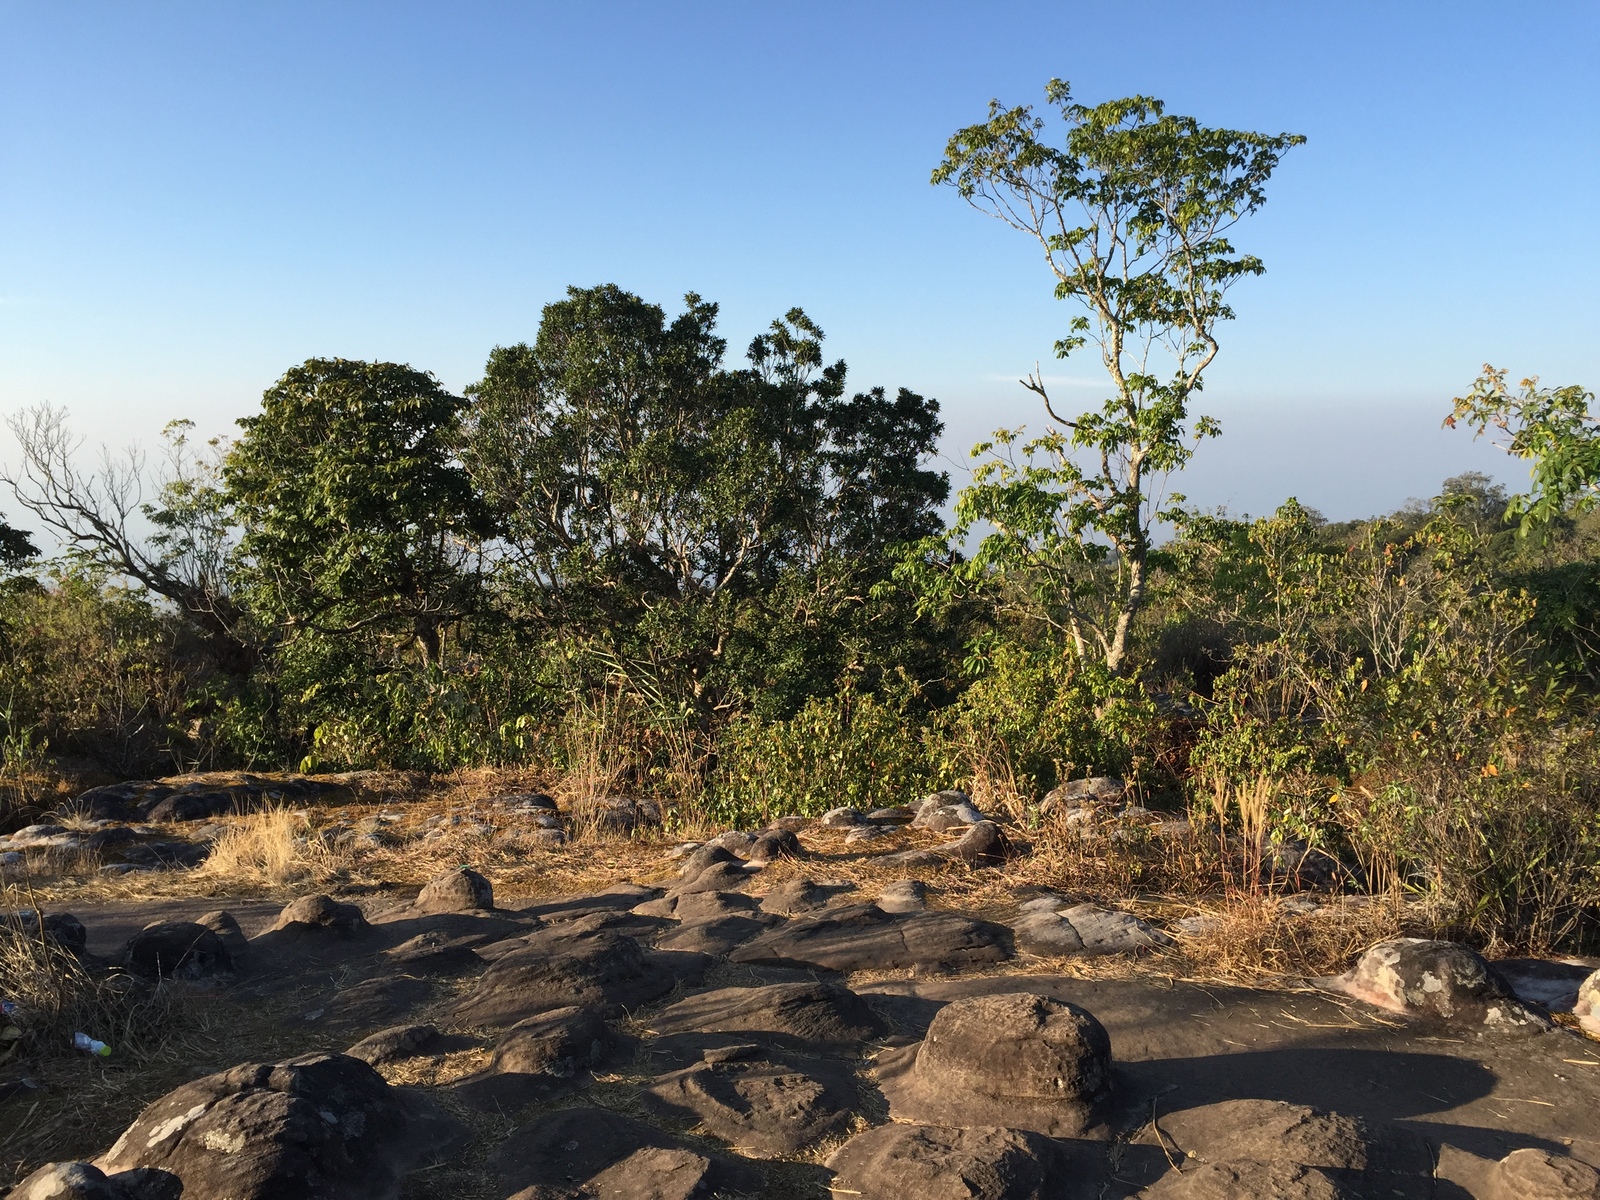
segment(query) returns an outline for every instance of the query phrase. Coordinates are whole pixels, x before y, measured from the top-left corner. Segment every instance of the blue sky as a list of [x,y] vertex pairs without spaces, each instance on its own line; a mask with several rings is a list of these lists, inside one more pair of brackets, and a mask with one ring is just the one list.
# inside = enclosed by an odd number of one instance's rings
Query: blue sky
[[[1048,355],[1067,318],[1034,247],[927,180],[951,131],[982,117],[988,98],[1037,103],[1050,76],[1067,78],[1085,102],[1144,91],[1208,123],[1306,134],[1237,241],[1266,260],[1268,275],[1242,284],[1203,405],[1225,423],[1182,486],[1194,501],[1262,513],[1290,493],[1338,518],[1391,508],[1464,468],[1518,475],[1494,450],[1437,426],[1484,361],[1556,381],[1600,385],[1600,251],[1594,226],[1600,150],[1600,5],[1427,3],[694,4],[0,3],[0,412],[45,400],[67,405],[91,440],[148,440],[175,415],[221,433],[289,366],[313,355],[389,358],[431,369],[454,388],[474,380],[491,346],[533,337],[540,308],[570,285],[613,281],[669,307],[691,288],[722,305],[724,333],[739,348],[773,316],[799,303],[825,328],[857,385],[911,386],[944,402],[952,460],[992,427],[1039,420],[1014,378]],[[1046,372],[1092,378],[1090,360]]]

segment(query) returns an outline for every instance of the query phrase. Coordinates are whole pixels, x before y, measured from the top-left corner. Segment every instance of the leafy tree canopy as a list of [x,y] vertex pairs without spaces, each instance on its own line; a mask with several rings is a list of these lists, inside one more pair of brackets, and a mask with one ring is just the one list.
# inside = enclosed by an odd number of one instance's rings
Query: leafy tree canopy
[[705,710],[724,705],[734,686],[727,673],[742,641],[768,641],[780,616],[771,606],[797,574],[811,580],[811,603],[824,610],[860,599],[859,575],[883,567],[889,547],[936,531],[947,480],[923,466],[941,429],[936,403],[903,389],[892,399],[880,388],[845,398],[846,364],[823,362],[821,330],[796,308],[751,342],[744,370],[724,368],[725,341],[716,332],[717,307],[691,294],[677,318],[614,285],[570,290],[566,300],[546,306],[535,342],[495,349],[480,383],[474,386],[468,460],[475,480],[503,528],[508,565],[532,620],[577,631],[620,670],[642,670]]
[[1522,380],[1518,391],[1507,385],[1507,372],[1487,365],[1466,396],[1458,398],[1445,424],[1451,427],[1464,420],[1480,437],[1491,428],[1506,436],[1505,450],[1531,462],[1532,487],[1529,493],[1512,497],[1506,512],[1507,518],[1518,518],[1523,535],[1548,528],[1571,509],[1584,510],[1600,506],[1600,417],[1590,414],[1595,395],[1577,385],[1542,389],[1536,376]]
[[240,549],[253,596],[262,609],[290,629],[342,635],[371,629],[413,641],[426,662],[438,661],[443,630],[473,605],[473,564],[480,541],[492,528],[457,457],[463,399],[446,391],[432,375],[401,364],[313,358],[292,369],[264,394],[261,413],[239,420],[243,432],[227,453],[223,473],[244,532]]

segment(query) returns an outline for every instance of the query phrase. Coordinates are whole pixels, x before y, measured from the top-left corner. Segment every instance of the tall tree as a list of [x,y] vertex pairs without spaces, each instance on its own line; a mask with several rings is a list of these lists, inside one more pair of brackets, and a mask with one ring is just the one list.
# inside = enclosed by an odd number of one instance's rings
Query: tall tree
[[[479,487],[498,517],[528,617],[548,628],[569,631],[625,669],[647,671],[654,686],[689,699],[704,717],[728,705],[737,691],[728,666],[742,640],[768,641],[782,622],[751,613],[776,603],[779,583],[837,560],[882,566],[889,544],[930,533],[947,484],[924,466],[940,427],[936,403],[903,390],[892,400],[880,389],[845,399],[845,365],[822,361],[822,332],[797,308],[750,344],[748,369],[725,370],[714,306],[691,294],[677,318],[614,285],[569,290],[568,298],[545,308],[535,343],[495,349],[482,381],[469,390],[474,402],[468,460]],[[811,600],[826,607],[860,595],[860,579],[817,572]]]
[[227,453],[223,472],[244,531],[240,550],[247,578],[262,610],[292,633],[306,630],[337,636],[372,630],[388,634],[414,646],[425,665],[439,662],[446,629],[471,610],[476,600],[478,548],[492,528],[458,456],[463,399],[448,392],[433,376],[402,364],[313,358],[289,371],[264,394],[261,413],[239,420],[243,432]]
[[990,526],[965,570],[973,577],[1006,575],[1034,612],[1064,629],[1083,658],[1098,655],[1112,672],[1123,670],[1132,623],[1146,596],[1152,526],[1183,498],[1164,494],[1167,477],[1187,464],[1198,441],[1220,431],[1209,417],[1190,422],[1190,405],[1218,351],[1217,326],[1234,316],[1225,295],[1238,280],[1264,271],[1260,259],[1236,250],[1227,234],[1265,201],[1265,185],[1286,150],[1304,141],[1301,136],[1209,128],[1188,117],[1168,115],[1161,101],[1141,95],[1088,107],[1073,101],[1068,84],[1052,79],[1045,92],[1065,128],[1059,145],[1048,140],[1046,122],[1029,108],[990,104],[988,120],[956,131],[931,181],[953,186],[971,205],[1037,240],[1056,282],[1055,295],[1080,307],[1054,351],[1062,359],[1095,345],[1112,387],[1099,407],[1075,415],[1059,407],[1038,370],[1021,382],[1041,399],[1052,426],[1043,436],[1024,442],[1019,431],[1001,431],[974,454],[998,450],[958,498],[956,537]]

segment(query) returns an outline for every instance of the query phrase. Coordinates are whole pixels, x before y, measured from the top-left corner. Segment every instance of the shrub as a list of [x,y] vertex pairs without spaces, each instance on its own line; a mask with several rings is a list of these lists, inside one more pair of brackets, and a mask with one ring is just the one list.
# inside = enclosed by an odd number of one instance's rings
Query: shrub
[[1136,679],[1114,676],[1095,663],[1086,664],[1060,647],[1028,647],[1000,640],[967,663],[976,678],[956,702],[937,716],[940,775],[966,780],[976,792],[987,792],[994,802],[1014,806],[1033,802],[1063,779],[1098,774],[1119,774],[1137,781],[1144,775],[1158,722],[1155,707]]
[[733,720],[722,738],[711,808],[714,818],[736,825],[762,823],[783,814],[817,815],[834,807],[849,806],[865,809],[905,803],[953,779],[934,761],[927,731],[906,718],[902,706],[846,687],[835,695],[809,699],[793,717],[782,721],[748,717]]

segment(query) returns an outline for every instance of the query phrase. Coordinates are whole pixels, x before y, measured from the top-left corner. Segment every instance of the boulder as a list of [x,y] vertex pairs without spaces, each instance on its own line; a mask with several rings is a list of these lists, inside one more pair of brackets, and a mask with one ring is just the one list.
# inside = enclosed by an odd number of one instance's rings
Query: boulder
[[119,825],[97,830],[84,839],[84,849],[97,853],[106,853],[140,840],[139,834],[126,826]]
[[139,819],[139,802],[148,795],[163,796],[170,793],[171,788],[148,781],[131,781],[126,783],[107,785],[89,789],[62,806],[60,811],[98,820],[131,822]]
[[685,859],[678,872],[679,880],[685,882],[695,880],[709,869],[721,865],[737,867],[741,866],[741,860],[728,849],[715,843],[706,843],[693,850]]
[[884,862],[905,867],[937,866],[948,862],[957,861],[974,867],[997,866],[1018,855],[1020,851],[997,824],[985,819],[972,824],[956,826],[964,831],[961,836],[939,847],[906,851],[885,857]]
[[256,1200],[385,1200],[397,1196],[402,1177],[418,1165],[454,1150],[464,1142],[464,1130],[419,1095],[389,1086],[368,1064],[344,1055],[310,1055],[278,1063],[247,1064],[184,1085],[148,1106],[96,1165],[109,1173],[151,1166],[181,1178],[185,1196]]
[[1140,1200],[1357,1200],[1356,1196],[1330,1175],[1317,1168],[1281,1162],[1246,1161],[1231,1163],[1208,1163],[1195,1169],[1173,1170],[1152,1186],[1139,1193]]
[[746,886],[760,869],[759,864],[746,864],[735,858],[733,862],[717,862],[692,875],[681,878],[668,892],[666,898],[671,899],[686,893],[712,891],[731,891]]
[[786,916],[815,911],[825,908],[838,895],[853,889],[854,885],[849,883],[821,884],[809,878],[800,878],[786,881],[778,885],[760,899],[760,907],[764,913]]
[[[579,1195],[586,1199],[590,1197],[626,1200],[699,1200],[712,1194],[713,1163],[710,1159],[691,1150],[680,1148],[644,1147],[592,1177]],[[539,1198],[539,1189],[533,1189],[533,1196]],[[529,1196],[526,1191],[517,1196]]]
[[1107,954],[1132,952],[1172,944],[1173,939],[1134,915],[1086,904],[1051,909],[1043,899],[1023,905],[1024,912],[1012,926],[1018,950],[1041,956],[1063,956],[1076,953]]
[[363,932],[368,928],[365,917],[358,905],[338,902],[323,894],[316,894],[295,899],[283,909],[269,931],[310,932],[322,932],[348,936]]
[[1458,1025],[1548,1030],[1549,1020],[1519,1003],[1496,973],[1476,952],[1459,943],[1402,937],[1374,945],[1363,954],[1351,972],[1317,982],[1390,1012]]
[[558,1079],[569,1079],[599,1063],[615,1042],[615,1037],[597,1011],[568,1005],[519,1022],[506,1031],[495,1047],[490,1069],[502,1073],[542,1075]]
[[219,938],[236,965],[249,948],[249,943],[236,919],[229,912],[219,910],[206,913],[196,918],[196,923],[210,930]]
[[[46,913],[42,919],[42,935],[44,939],[73,954],[82,954],[87,948],[87,930],[78,918],[69,913]],[[41,934],[41,919],[39,913],[32,909],[23,909],[15,912],[12,919],[23,935],[30,938],[39,938]]]
[[939,848],[939,852],[947,857],[975,867],[1000,865],[1016,856],[1017,852],[1003,830],[992,821],[982,820],[970,825],[959,839]]
[[489,803],[511,809],[533,811],[558,812],[558,806],[555,800],[546,793],[536,792],[511,793],[494,797]]
[[179,1200],[184,1185],[177,1177],[167,1172],[143,1168],[107,1175],[89,1162],[59,1162],[41,1167],[17,1184],[8,1194],[8,1200]]
[[1045,957],[1062,957],[1082,952],[1084,948],[1082,939],[1072,924],[1054,911],[1023,912],[1011,926],[1018,952]]
[[1180,937],[1199,938],[1211,935],[1222,929],[1226,923],[1223,917],[1213,914],[1197,914],[1179,918],[1171,923],[1171,927]]
[[1579,986],[1572,1010],[1583,1030],[1593,1036],[1600,1037],[1600,969],[1586,977]]
[[412,906],[417,912],[431,913],[475,912],[494,909],[493,889],[489,880],[481,874],[464,866],[436,877],[424,886]]
[[971,796],[962,789],[945,789],[929,795],[906,806],[915,816],[928,809],[971,803]]
[[490,1063],[483,1071],[459,1080],[451,1090],[468,1106],[485,1111],[514,1110],[577,1083],[584,1074],[600,1063],[617,1042],[615,1036],[597,1011],[570,1005],[528,1018],[509,1028],[497,1044]]
[[642,1122],[605,1108],[571,1108],[545,1114],[513,1131],[490,1156],[490,1165],[514,1194],[512,1200],[578,1200],[588,1197],[622,1200],[702,1200],[720,1192],[743,1194],[756,1190],[760,1181],[753,1169],[738,1162],[690,1150],[674,1138]]
[[909,806],[890,806],[869,810],[865,815],[867,820],[873,824],[896,825],[908,824],[915,818],[916,814]]
[[679,894],[657,903],[671,903],[670,914],[682,923],[693,924],[708,922],[731,916],[751,916],[761,911],[761,904],[756,898],[739,891],[717,891],[707,890]]
[[398,968],[410,972],[439,975],[457,974],[482,965],[483,961],[475,951],[489,939],[489,935],[477,934],[454,936],[446,929],[430,929],[418,934],[383,952],[383,958]]
[[756,840],[756,835],[748,831],[738,830],[728,830],[708,840],[706,844],[718,846],[739,857],[746,856]]
[[751,862],[762,863],[774,862],[781,858],[802,858],[803,850],[795,833],[785,829],[769,829],[757,835],[748,851],[748,857]]
[[947,912],[891,914],[872,904],[838,905],[811,916],[800,916],[736,949],[729,957],[734,962],[844,970],[914,968],[925,970],[949,970],[1002,961],[1011,956],[1009,929]]
[[935,832],[958,830],[966,826],[974,825],[987,819],[962,793],[955,793],[963,797],[959,801],[939,804],[924,803],[911,822],[912,827],[926,829]]
[[[683,914],[683,905],[681,901],[678,905],[678,928],[656,939],[656,948],[664,950],[690,950],[696,954],[708,954],[721,959],[735,946],[740,946],[764,931],[771,921],[730,910],[709,918]],[[727,896],[721,890],[683,895],[683,901],[700,896]]]
[[1495,972],[1518,1000],[1538,1006],[1547,1012],[1572,1012],[1577,1003],[1580,990],[1593,969],[1581,961],[1528,958],[1498,959],[1494,964]]
[[601,930],[592,936],[553,946],[528,945],[497,958],[469,992],[449,1010],[453,1023],[488,1028],[508,1028],[525,1019],[564,1006],[592,1006],[611,1013],[648,1003],[670,992],[678,980],[666,956],[647,956],[633,939]]
[[253,811],[260,807],[260,797],[223,790],[178,790],[160,800],[144,814],[144,820],[153,823],[184,822],[208,820],[225,815]]
[[835,1176],[831,1186],[835,1194],[854,1195],[870,1200],[1045,1200],[1047,1179],[1056,1152],[1048,1140],[1035,1133],[996,1127],[960,1128],[891,1124],[867,1130],[846,1141],[827,1161]]
[[850,828],[863,825],[867,823],[865,814],[861,810],[851,807],[843,807],[830,810],[821,817],[820,824],[827,828]]
[[191,922],[158,922],[147,926],[127,942],[121,964],[132,973],[151,978],[170,978],[196,981],[226,975],[234,969],[232,958],[220,937],[205,926]]
[[886,1034],[887,1029],[862,998],[841,984],[818,982],[805,982],[746,988],[724,988],[689,996],[668,1006],[649,1021],[652,1031],[659,1034],[690,1032],[756,1032],[776,1034],[806,1042],[827,1045],[851,1045]]
[[743,857],[755,840],[755,835],[747,831],[734,829],[722,832],[708,839],[704,844],[724,849],[736,857]]
[[441,1042],[442,1036],[436,1026],[427,1023],[397,1026],[382,1030],[363,1039],[346,1050],[345,1054],[374,1066],[390,1064],[429,1053]]
[[1115,803],[1123,798],[1127,790],[1125,782],[1120,778],[1109,776],[1099,776],[1077,780],[1073,780],[1060,784],[1045,796],[1039,806],[1041,813],[1048,816],[1062,816],[1071,811]]
[[927,887],[922,881],[913,879],[894,881],[884,886],[876,901],[877,906],[884,911],[893,914],[919,913],[926,910]]
[[1600,1174],[1583,1162],[1567,1157],[1558,1157],[1536,1149],[1520,1149],[1513,1152],[1496,1164],[1489,1173],[1484,1192],[1484,1200],[1593,1200],[1600,1195]]
[[764,1059],[758,1046],[735,1047],[687,1069],[663,1075],[645,1088],[645,1102],[657,1112],[674,1119],[696,1122],[709,1133],[756,1157],[789,1156],[823,1137],[843,1131],[850,1125],[856,1095],[848,1067],[811,1063],[805,1069]]
[[1009,993],[956,1000],[939,1009],[907,1069],[903,1061],[882,1071],[879,1082],[896,1120],[971,1127],[995,1125],[1063,1137],[1077,1137],[1099,1122],[1099,1109],[1112,1089],[1110,1041],[1103,1027],[1089,1012],[1069,1003],[1027,993]]

